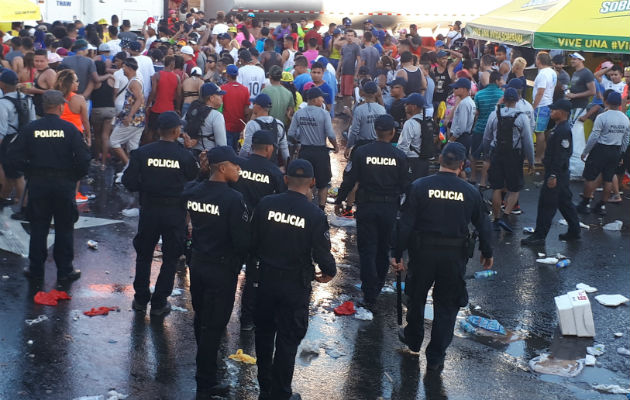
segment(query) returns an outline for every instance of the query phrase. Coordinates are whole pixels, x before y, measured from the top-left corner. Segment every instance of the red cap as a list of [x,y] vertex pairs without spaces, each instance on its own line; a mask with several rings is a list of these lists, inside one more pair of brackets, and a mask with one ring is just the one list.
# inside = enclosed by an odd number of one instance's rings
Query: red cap
[[147,25],[153,23],[155,23],[155,19],[153,17],[149,17],[146,22]]
[[322,22],[318,20],[315,20],[313,24],[315,27],[319,27],[323,26]]

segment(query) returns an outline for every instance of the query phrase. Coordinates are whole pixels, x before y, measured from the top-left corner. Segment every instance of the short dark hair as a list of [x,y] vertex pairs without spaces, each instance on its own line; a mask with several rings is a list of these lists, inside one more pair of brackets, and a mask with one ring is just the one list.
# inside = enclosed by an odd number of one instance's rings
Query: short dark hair
[[297,56],[294,58],[294,62],[295,66],[308,67],[308,60],[303,56]]
[[311,71],[315,69],[319,69],[324,70],[324,65],[322,63],[315,61],[311,66]]
[[497,47],[495,51],[495,55],[497,53],[502,53],[506,54],[507,53],[507,49],[506,48],[504,45],[501,45]]
[[317,47],[318,43],[318,42],[317,38],[313,37],[311,37],[308,42],[309,46],[312,47]]
[[267,27],[262,27],[261,30],[261,35],[266,37],[267,36],[269,35],[270,31],[271,30]]
[[111,24],[114,24],[119,22],[119,17],[115,14],[111,16]]
[[448,169],[455,170],[459,168],[464,162],[464,161],[449,157],[449,153],[447,153],[440,156],[440,166],[444,167]]
[[413,60],[413,54],[407,50],[400,55],[400,60],[402,63],[407,62],[409,62]]
[[371,32],[367,31],[368,32],[364,32],[363,38],[368,41],[372,41],[373,36]]
[[112,25],[111,24],[108,28],[109,35],[112,36],[117,36],[118,34],[118,28],[116,26]]
[[131,57],[129,57],[124,60],[124,65],[127,66],[135,71],[138,69],[138,64],[135,58]]
[[489,79],[489,83],[495,83],[501,80],[502,79],[502,75],[499,71],[493,70],[490,74]]
[[552,60],[548,52],[540,52],[536,57],[537,59],[540,63],[541,64],[545,66],[550,66]]

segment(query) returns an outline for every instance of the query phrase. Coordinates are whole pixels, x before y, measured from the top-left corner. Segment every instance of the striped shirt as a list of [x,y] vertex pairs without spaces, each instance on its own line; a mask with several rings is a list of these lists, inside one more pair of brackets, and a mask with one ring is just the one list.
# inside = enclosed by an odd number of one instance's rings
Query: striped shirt
[[474,99],[478,113],[479,113],[477,120],[473,129],[473,133],[479,134],[483,134],[485,130],[489,115],[495,110],[498,102],[503,96],[504,92],[495,84],[490,84],[476,94]]

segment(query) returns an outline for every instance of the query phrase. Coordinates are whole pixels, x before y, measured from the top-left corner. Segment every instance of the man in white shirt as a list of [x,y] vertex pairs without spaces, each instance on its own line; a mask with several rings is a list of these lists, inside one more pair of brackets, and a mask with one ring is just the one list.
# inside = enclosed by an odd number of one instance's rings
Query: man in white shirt
[[134,59],[136,59],[138,65],[137,74],[142,81],[143,87],[143,92],[146,101],[151,91],[151,78],[155,71],[153,63],[150,57],[139,54],[142,50],[142,45],[138,42],[131,42],[129,45],[129,51]]
[[600,70],[594,73],[594,76],[603,87],[605,91],[610,89],[622,95],[627,84],[623,80],[623,69],[618,65],[614,64],[609,61],[605,61],[607,62],[602,63]]
[[557,81],[557,73],[551,68],[551,58],[549,54],[545,52],[540,52],[536,58],[536,65],[538,69],[538,73],[534,82],[533,95],[534,99],[533,106],[534,110],[535,126],[534,132],[536,137],[535,159],[535,163],[542,163],[542,158],[544,154],[546,141],[545,136],[550,117],[550,110],[548,106],[553,103],[553,95]]
[[[113,65],[118,69],[114,72],[113,76],[115,80],[114,87],[115,99],[115,103],[116,115],[118,115],[122,110],[124,104],[125,94],[125,90],[128,83],[128,79],[125,75],[122,66],[124,61],[126,57],[126,53],[118,53],[114,56]],[[112,121],[112,125],[115,120]]]
[[145,51],[149,50],[152,44],[157,38],[156,31],[157,33],[157,24],[155,23],[151,23],[147,25],[144,36],[146,37]]
[[211,33],[214,37],[215,36],[228,32],[228,25],[225,24],[224,19],[225,21],[225,16],[224,12],[220,11],[217,14],[216,21]]
[[223,50],[227,50],[234,60],[235,65],[239,58],[238,48],[232,46],[231,41],[232,43],[232,36],[228,33],[222,33],[217,36],[217,44],[215,47],[215,52],[220,55]]
[[249,51],[248,50],[244,50],[239,53],[239,59],[242,66],[239,69],[237,80],[237,82],[248,88],[250,93],[250,100],[252,103],[264,87],[266,78],[265,76],[264,69],[252,64],[253,60]]
[[120,52],[122,51],[122,49],[120,45],[121,40],[118,37],[118,28],[112,25],[108,27],[108,30],[110,39],[107,43],[110,49],[111,55],[115,55]]

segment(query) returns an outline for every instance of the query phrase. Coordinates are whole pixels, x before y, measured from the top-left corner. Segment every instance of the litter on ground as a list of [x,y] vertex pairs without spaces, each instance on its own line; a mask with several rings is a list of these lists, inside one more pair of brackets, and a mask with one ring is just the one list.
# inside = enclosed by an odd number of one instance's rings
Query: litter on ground
[[630,394],[630,389],[626,389],[622,388],[618,385],[608,384],[609,385],[601,384],[599,385],[593,385],[593,389],[597,390],[597,391],[610,393],[615,394]]
[[58,300],[69,300],[72,298],[64,291],[58,291],[53,289],[49,292],[45,292],[41,291],[37,292],[34,297],[34,302],[38,304],[51,306],[55,306],[58,304]]
[[627,303],[630,299],[629,299],[622,295],[618,294],[612,295],[604,294],[602,295],[595,296],[595,300],[601,304],[605,306],[609,306],[613,307],[618,306],[624,303]]
[[185,308],[173,305],[171,306],[171,310],[176,311],[183,312],[187,312],[189,311]]
[[183,290],[180,288],[174,288],[170,296],[172,297],[179,296],[183,294]]
[[601,344],[595,344],[594,346],[590,346],[586,348],[587,353],[594,356],[599,356],[605,353],[605,345]]
[[108,315],[110,311],[119,311],[119,307],[98,307],[96,308],[92,308],[88,311],[83,312],[83,314],[90,317],[97,316],[101,315],[104,316]]
[[301,343],[301,354],[319,354],[320,346],[321,348],[321,343],[317,341],[310,341],[306,340]]
[[238,349],[235,354],[229,355],[228,358],[237,361],[242,362],[248,364],[256,364],[256,358],[245,353],[244,353],[242,349]]
[[589,285],[583,283],[579,283],[576,285],[576,289],[581,290],[583,290],[588,293],[592,293],[597,292],[597,288],[589,286]]
[[335,314],[339,316],[346,315],[352,315],[356,313],[355,306],[354,308],[354,303],[351,301],[346,301],[339,306],[335,308],[333,310]]
[[474,326],[484,329],[491,332],[500,334],[502,335],[506,335],[506,332],[504,328],[498,321],[493,319],[489,319],[479,316],[468,316],[467,321]]
[[335,215],[330,215],[329,218],[330,225],[337,227],[356,227],[356,220],[353,218],[348,218]]
[[547,258],[542,258],[536,259],[537,264],[538,263],[551,265],[555,264],[559,261],[558,258],[554,257],[545,257]]
[[529,366],[532,371],[542,374],[546,374],[557,375],[567,377],[575,377],[583,370],[584,364],[584,360],[565,360],[555,359],[548,354],[542,354],[529,361]]
[[584,360],[585,366],[595,366],[596,362],[596,358],[593,355],[587,354]]
[[123,209],[122,211],[122,215],[125,217],[138,217],[140,212],[138,208],[132,208],[128,209]]
[[[579,223],[581,228],[589,230],[590,228],[590,226],[581,222]],[[565,219],[561,219],[557,222],[561,225],[568,226],[568,224]]]
[[603,227],[604,230],[609,231],[619,231],[622,229],[623,225],[622,221],[616,220],[616,221],[606,224]]
[[356,319],[357,319],[365,321],[369,321],[373,320],[373,313],[370,311],[366,309],[361,307],[357,307],[355,315],[354,315]]
[[44,321],[48,320],[48,317],[44,315],[41,315],[34,319],[29,319],[25,320],[25,323],[30,326],[37,324]]
[[630,356],[630,350],[626,348],[622,347],[618,347],[620,348],[617,348],[617,353],[626,356]]
[[614,333],[614,335],[617,339],[618,338],[623,336],[623,333],[621,332],[618,332]]

